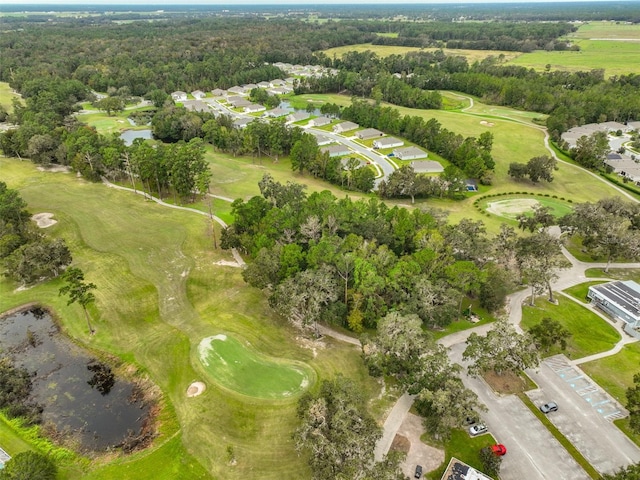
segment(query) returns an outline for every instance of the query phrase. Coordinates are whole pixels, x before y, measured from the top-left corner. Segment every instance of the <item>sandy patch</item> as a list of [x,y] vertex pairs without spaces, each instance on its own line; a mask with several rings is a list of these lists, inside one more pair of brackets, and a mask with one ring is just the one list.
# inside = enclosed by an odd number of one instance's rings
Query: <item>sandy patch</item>
[[482,120],[480,123],[481,125],[491,127],[495,126],[495,123]]
[[227,266],[231,267],[240,268],[243,267],[237,263],[238,262],[232,261],[224,260],[220,260],[213,263],[215,265]]
[[206,385],[202,382],[196,381],[191,384],[188,388],[186,394],[187,392],[187,397],[194,397],[199,395],[203,393],[206,389]]
[[55,214],[43,212],[45,213],[34,214],[30,219],[34,220],[39,228],[46,228],[52,226],[58,222],[52,218]]
[[538,201],[534,199],[511,199],[507,200],[503,200],[495,202],[491,202],[488,204],[487,211],[496,215],[512,218],[528,211],[532,211],[534,206],[539,205]]
[[46,172],[50,172],[57,173],[57,172],[68,173],[70,172],[70,168],[68,166],[60,165],[51,165],[49,166],[39,166],[38,165],[37,170]]
[[401,451],[406,451],[408,441],[409,446],[406,458],[401,464],[402,471],[412,479],[414,474],[416,465],[422,465],[425,472],[433,471],[441,465],[445,459],[444,451],[425,444],[420,440],[421,435],[425,432],[421,417],[408,413],[398,431],[394,441]]

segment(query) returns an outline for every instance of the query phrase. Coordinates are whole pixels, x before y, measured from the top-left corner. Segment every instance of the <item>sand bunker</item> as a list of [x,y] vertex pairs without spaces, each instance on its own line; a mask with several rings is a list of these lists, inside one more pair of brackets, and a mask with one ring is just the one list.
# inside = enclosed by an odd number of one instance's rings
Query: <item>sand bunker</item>
[[199,395],[203,393],[206,389],[206,385],[202,382],[196,381],[198,382],[194,382],[188,387],[187,392],[187,397],[194,397]]
[[33,215],[30,219],[34,220],[39,228],[46,228],[52,226],[58,222],[52,218],[54,214],[44,212],[46,213],[41,213]]
[[480,123],[481,125],[491,127],[495,126],[495,123],[482,120]]
[[514,218],[518,215],[530,211],[532,211],[534,206],[539,205],[538,201],[534,199],[526,199],[522,198],[520,199],[511,199],[488,203],[487,211],[493,214],[510,218]]

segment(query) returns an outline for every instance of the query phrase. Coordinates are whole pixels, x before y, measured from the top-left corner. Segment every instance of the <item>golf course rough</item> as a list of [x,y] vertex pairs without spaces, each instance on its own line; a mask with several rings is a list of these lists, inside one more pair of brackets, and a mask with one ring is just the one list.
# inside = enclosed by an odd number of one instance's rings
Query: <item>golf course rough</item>
[[202,339],[198,346],[198,356],[202,364],[212,381],[225,388],[247,396],[264,399],[285,399],[296,395],[302,392],[309,386],[312,375],[311,369],[303,363],[266,357],[258,353],[247,343],[246,345],[228,335],[220,334]]

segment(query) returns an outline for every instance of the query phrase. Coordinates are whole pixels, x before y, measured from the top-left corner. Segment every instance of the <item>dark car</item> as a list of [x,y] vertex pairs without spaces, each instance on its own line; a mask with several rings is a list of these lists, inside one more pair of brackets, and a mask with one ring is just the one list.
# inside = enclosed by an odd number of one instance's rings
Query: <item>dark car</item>
[[548,402],[540,407],[540,411],[546,414],[552,412],[554,412],[558,410],[558,405],[554,402]]
[[415,471],[414,477],[418,479],[419,478],[421,478],[423,470],[422,466],[421,465],[417,465]]

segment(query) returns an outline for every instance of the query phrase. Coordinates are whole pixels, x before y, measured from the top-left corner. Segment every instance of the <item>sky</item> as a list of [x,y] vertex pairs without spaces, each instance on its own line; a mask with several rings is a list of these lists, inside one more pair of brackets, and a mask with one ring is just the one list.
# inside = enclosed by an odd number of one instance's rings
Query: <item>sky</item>
[[[0,0],[0,2],[9,5],[90,5],[187,5],[229,5],[233,4],[254,5],[310,4],[320,5],[325,4],[389,4],[389,0],[265,0],[187,0],[183,1],[177,0],[43,0],[39,1],[29,0]],[[495,0],[491,1],[481,0],[402,0],[396,3],[402,4],[475,3],[479,4],[486,3],[557,3],[558,0]],[[617,1],[615,0],[559,0],[563,2],[568,1]]]

